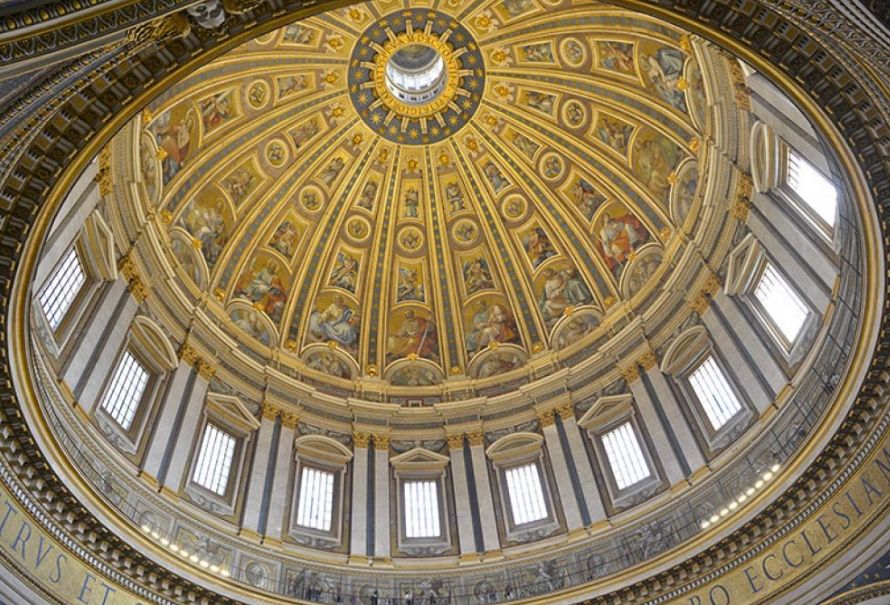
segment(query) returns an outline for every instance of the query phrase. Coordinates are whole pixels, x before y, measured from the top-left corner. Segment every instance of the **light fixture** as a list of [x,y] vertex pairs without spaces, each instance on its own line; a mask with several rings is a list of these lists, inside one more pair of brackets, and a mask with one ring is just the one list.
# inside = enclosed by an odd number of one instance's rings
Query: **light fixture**
[[711,515],[708,519],[703,520],[699,523],[702,530],[706,529],[718,522],[721,518],[725,517],[735,510],[758,490],[762,488],[765,484],[773,479],[780,468],[780,464],[774,464],[768,469],[754,482],[754,484],[746,489],[733,500],[728,503],[716,514]]

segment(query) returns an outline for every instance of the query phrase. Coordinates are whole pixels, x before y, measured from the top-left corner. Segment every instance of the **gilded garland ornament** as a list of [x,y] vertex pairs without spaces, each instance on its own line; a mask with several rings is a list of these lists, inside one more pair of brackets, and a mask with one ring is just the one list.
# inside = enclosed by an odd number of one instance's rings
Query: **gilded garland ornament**
[[[419,8],[395,12],[372,24],[358,40],[351,54],[349,77],[349,94],[359,114],[371,129],[390,141],[405,144],[426,144],[438,142],[453,135],[466,125],[479,106],[485,83],[484,63],[479,47],[470,32],[452,17],[438,11]],[[422,69],[411,64],[428,58],[421,75],[429,77],[429,89],[414,97],[393,85],[393,75],[410,79]]]

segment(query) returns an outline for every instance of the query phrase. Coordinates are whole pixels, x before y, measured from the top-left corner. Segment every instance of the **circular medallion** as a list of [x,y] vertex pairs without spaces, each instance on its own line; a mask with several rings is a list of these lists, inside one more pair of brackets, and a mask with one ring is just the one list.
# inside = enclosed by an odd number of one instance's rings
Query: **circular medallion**
[[484,63],[478,46],[468,30],[444,13],[425,9],[413,9],[392,13],[370,26],[359,39],[352,52],[349,76],[349,94],[359,114],[369,127],[391,141],[406,144],[427,144],[440,141],[452,135],[466,124],[478,107],[484,87]]

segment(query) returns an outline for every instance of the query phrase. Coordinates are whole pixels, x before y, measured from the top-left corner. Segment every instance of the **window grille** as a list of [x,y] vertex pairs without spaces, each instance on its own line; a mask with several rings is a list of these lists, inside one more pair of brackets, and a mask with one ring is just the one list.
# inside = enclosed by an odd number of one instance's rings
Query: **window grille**
[[234,454],[236,442],[235,438],[212,424],[208,423],[205,428],[193,476],[195,483],[219,495],[225,495],[228,484],[231,466]]
[[39,302],[51,329],[56,330],[77,296],[86,279],[85,274],[76,250],[72,247],[66,253],[60,263],[52,273],[39,295]]
[[506,469],[505,476],[514,524],[519,525],[547,518],[547,508],[538,467],[533,463]]
[[101,406],[124,430],[129,430],[132,425],[135,415],[143,396],[150,375],[129,351],[125,351],[116,368],[109,387],[103,399]]
[[626,422],[602,436],[602,443],[618,488],[623,489],[632,485],[650,476],[648,466],[634,429],[630,422]]
[[837,191],[833,184],[823,174],[807,161],[795,150],[789,149],[787,165],[787,182],[790,187],[815,213],[821,219],[831,228],[835,226],[837,203]]
[[741,404],[726,379],[722,371],[713,356],[709,355],[689,377],[689,381],[702,406],[713,429],[718,430],[723,426],[742,409]]
[[767,262],[754,290],[755,297],[780,333],[790,345],[796,340],[802,329],[808,314],[808,310],[804,303],[785,278],[771,263]]
[[405,534],[406,538],[422,538],[437,537],[441,535],[437,481],[404,481]]
[[334,474],[330,472],[309,467],[303,465],[301,474],[300,489],[297,514],[297,524],[307,528],[324,531],[330,531],[332,522]]

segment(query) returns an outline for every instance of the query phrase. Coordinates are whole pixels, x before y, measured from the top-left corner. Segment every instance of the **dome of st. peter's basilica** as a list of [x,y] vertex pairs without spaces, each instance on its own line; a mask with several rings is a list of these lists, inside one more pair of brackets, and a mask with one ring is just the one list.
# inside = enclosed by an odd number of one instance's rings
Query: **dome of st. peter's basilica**
[[875,14],[850,0],[818,0],[861,25],[845,37],[791,1],[377,0],[362,3],[237,0],[134,2],[132,12],[104,1],[54,0],[56,8],[0,7],[0,57],[6,34],[58,18],[115,30],[86,38],[48,72],[37,69],[83,32],[40,38],[47,55],[15,45],[0,82],[32,89],[15,104],[0,96],[0,277],[5,334],[0,362],[0,560],[0,599],[113,605],[307,602],[356,605],[491,605],[502,603],[737,605],[743,603],[854,603],[833,594],[880,581],[890,594],[887,521],[890,474],[884,224],[880,218],[890,106]]

